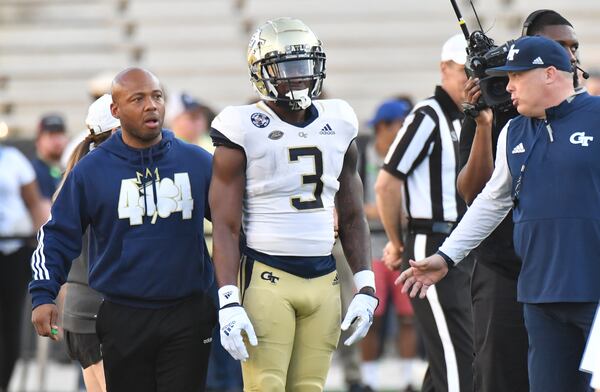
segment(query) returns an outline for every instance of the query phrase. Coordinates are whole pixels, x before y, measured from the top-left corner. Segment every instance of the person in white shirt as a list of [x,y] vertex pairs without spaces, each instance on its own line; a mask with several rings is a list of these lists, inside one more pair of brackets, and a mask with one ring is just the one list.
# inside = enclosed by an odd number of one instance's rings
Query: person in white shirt
[[21,318],[23,310],[27,284],[30,278],[28,261],[33,251],[32,247],[28,245],[25,239],[32,236],[34,232],[45,222],[49,214],[49,203],[41,198],[34,170],[30,162],[17,148],[0,145],[0,222],[0,265],[2,269],[0,276],[0,391],[7,390],[15,363],[18,358],[21,330]]

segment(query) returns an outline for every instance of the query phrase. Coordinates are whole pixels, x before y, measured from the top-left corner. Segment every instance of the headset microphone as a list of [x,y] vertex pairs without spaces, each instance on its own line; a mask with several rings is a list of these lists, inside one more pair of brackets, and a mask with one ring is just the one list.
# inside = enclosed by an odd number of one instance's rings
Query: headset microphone
[[589,73],[585,71],[581,68],[579,66],[575,66],[576,68],[577,69],[582,72],[582,77],[585,79],[589,79],[590,75]]

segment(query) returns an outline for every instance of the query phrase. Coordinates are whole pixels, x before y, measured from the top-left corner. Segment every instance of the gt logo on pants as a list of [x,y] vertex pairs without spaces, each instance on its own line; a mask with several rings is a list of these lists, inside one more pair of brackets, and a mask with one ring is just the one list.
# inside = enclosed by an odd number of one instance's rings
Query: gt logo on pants
[[270,281],[272,284],[276,284],[276,283],[279,279],[280,278],[272,274],[273,273],[269,271],[265,271],[261,273],[261,278],[264,280]]

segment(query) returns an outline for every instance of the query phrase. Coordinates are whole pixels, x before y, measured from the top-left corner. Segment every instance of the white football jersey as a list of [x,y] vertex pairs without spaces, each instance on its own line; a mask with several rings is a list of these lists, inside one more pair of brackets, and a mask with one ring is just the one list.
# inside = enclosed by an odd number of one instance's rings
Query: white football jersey
[[247,161],[246,168],[246,191],[243,204],[243,228],[249,248],[271,255],[296,256],[325,256],[330,254],[334,243],[333,219],[334,197],[339,188],[338,178],[342,170],[345,154],[358,132],[358,121],[352,108],[344,100],[316,100],[313,106],[319,114],[313,121],[303,126],[295,126],[283,121],[263,102],[243,106],[227,107],[213,120],[212,127],[245,151]]

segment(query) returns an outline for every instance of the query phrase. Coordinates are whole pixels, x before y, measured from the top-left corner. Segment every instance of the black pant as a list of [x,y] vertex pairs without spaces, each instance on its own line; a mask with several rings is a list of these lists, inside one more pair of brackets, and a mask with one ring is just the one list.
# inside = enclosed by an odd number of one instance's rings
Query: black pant
[[96,328],[101,344],[108,392],[199,392],[204,391],[213,328],[216,322],[216,312],[210,299],[206,296],[197,296],[188,299],[174,306],[156,309],[142,309],[125,306],[105,301],[99,311]]
[[[411,299],[418,326],[422,335],[429,364],[422,387],[422,392],[443,392],[450,391],[471,392],[473,388],[473,376],[472,365],[473,361],[472,318],[471,302],[469,288],[472,263],[470,259],[466,259],[448,272],[447,276],[435,285],[429,288],[427,298],[422,300],[418,298]],[[403,268],[407,268],[409,258],[418,260],[434,253],[442,243],[446,236],[441,234],[408,234],[406,241]]]
[[2,269],[0,276],[0,390],[7,390],[15,364],[19,356],[22,326],[21,324],[27,287],[27,282],[31,279],[30,264],[32,249],[28,247],[24,247],[15,252],[7,255],[0,252],[0,265]]
[[501,274],[491,269],[476,258],[472,278],[471,291],[473,303],[475,357],[474,363],[475,392],[528,392],[529,388],[527,365],[528,339],[523,316],[523,305],[517,302],[517,281]]

